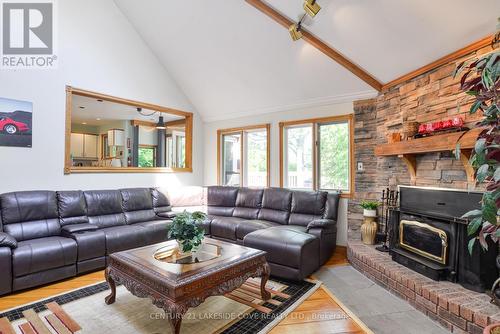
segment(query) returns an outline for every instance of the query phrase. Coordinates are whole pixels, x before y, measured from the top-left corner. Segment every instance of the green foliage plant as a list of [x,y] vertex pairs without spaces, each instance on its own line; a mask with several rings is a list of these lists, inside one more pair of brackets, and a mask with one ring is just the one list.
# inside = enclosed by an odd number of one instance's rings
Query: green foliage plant
[[203,221],[207,218],[205,213],[199,211],[191,213],[185,211],[175,216],[169,229],[168,234],[169,239],[176,239],[179,243],[181,247],[181,251],[185,253],[196,250],[201,244],[204,237],[204,229],[202,226]]

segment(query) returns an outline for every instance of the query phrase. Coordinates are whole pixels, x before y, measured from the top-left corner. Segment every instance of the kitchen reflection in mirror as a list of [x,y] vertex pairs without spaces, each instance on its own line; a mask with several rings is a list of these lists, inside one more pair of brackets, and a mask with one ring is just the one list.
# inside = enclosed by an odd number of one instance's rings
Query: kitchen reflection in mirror
[[69,139],[69,156],[67,151],[65,171],[68,173],[79,172],[104,172],[190,171],[190,152],[192,124],[192,114],[178,110],[106,96],[79,90],[70,89],[70,104],[71,125]]

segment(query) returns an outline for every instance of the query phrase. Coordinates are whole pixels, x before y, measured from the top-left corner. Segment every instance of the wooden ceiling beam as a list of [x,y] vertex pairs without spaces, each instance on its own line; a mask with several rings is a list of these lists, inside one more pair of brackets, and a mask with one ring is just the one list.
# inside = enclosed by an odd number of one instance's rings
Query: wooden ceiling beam
[[[369,85],[378,91],[382,91],[383,84],[366,71],[351,61],[339,52],[331,47],[311,33],[302,28],[302,39],[316,48],[323,53],[348,70]],[[288,29],[290,25],[294,23],[294,22],[277,11],[265,3],[261,0],[244,0],[248,3],[266,15],[285,28]]]

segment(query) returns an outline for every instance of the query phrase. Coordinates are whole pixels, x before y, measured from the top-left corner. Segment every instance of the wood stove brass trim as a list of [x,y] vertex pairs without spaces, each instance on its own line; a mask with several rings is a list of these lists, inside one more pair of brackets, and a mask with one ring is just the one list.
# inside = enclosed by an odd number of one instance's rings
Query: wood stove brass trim
[[[399,226],[399,242],[400,246],[404,248],[414,252],[422,256],[440,263],[446,265],[447,252],[448,244],[447,235],[445,231],[432,226],[428,224],[422,223],[417,221],[401,220]],[[421,227],[432,231],[438,234],[442,241],[442,256],[440,257],[426,252],[412,246],[408,245],[403,242],[404,232],[403,225],[412,225]]]

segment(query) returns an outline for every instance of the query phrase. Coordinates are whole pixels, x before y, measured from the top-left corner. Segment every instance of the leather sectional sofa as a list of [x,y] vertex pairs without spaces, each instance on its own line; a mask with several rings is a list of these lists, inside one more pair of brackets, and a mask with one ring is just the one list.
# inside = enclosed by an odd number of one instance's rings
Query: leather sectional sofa
[[[175,215],[166,192],[155,188],[136,188],[132,189],[84,191],[28,191],[0,194],[0,269],[0,295],[41,285],[96,270],[105,268],[107,256],[115,252],[165,241],[169,225]],[[273,275],[291,279],[302,279],[326,262],[335,248],[337,215],[339,195],[320,192],[302,192],[276,188],[258,189],[223,187],[209,187],[201,191],[203,203],[195,203],[208,209],[209,217],[205,223],[206,234],[215,238],[266,250]]]
[[106,258],[111,253],[167,240],[167,232],[172,214],[168,199],[156,189],[138,188],[134,189],[87,191],[37,191],[15,192],[0,195],[0,266],[3,272],[0,278],[0,295],[40,285],[95,270],[105,268]]
[[272,188],[258,189],[214,186],[208,187],[207,201],[210,224],[209,233],[212,238],[228,241],[267,251],[267,260],[271,267],[272,275],[285,278],[300,280],[308,276],[322,265],[327,262],[335,249],[337,231],[336,227],[340,197],[340,193],[295,191],[281,188]]

